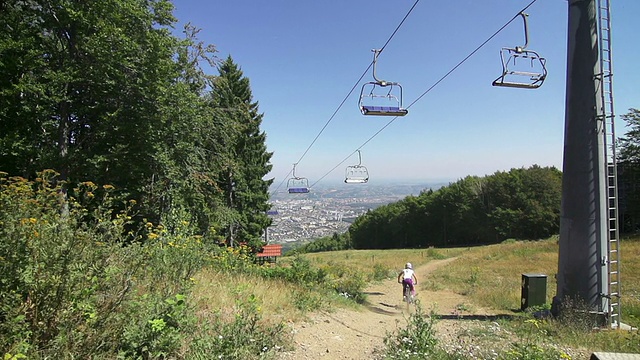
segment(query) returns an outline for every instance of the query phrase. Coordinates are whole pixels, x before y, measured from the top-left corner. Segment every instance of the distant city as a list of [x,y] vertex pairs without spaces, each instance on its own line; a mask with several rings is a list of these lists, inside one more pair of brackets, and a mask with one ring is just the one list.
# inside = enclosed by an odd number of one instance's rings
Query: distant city
[[449,183],[396,183],[390,182],[382,184],[326,184],[314,186],[308,194],[289,194],[285,188],[273,193],[270,201],[273,206],[269,213],[273,220],[273,225],[268,229],[266,238],[269,243],[291,244],[298,242],[304,242],[315,239],[345,232],[355,219],[369,210],[384,205],[401,200],[410,195],[418,196],[424,190],[431,189],[435,190]]

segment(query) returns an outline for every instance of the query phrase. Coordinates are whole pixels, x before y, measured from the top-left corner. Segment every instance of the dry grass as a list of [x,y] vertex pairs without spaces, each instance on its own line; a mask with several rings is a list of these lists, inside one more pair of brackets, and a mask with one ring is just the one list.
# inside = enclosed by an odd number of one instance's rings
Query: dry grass
[[[467,248],[441,249],[366,250],[353,250],[308,254],[304,255],[316,266],[347,266],[366,272],[371,272],[376,265],[395,271],[401,269],[405,262],[411,262],[417,267],[432,260],[453,257],[458,258],[447,267],[438,269],[422,282],[434,290],[447,289],[470,297],[473,302],[481,306],[501,310],[519,310],[521,305],[522,274],[547,274],[546,303],[550,304],[556,292],[556,284],[555,275],[557,271],[558,253],[558,236],[538,241],[507,241],[501,244]],[[622,238],[621,245],[622,320],[634,326],[640,326],[640,286],[640,236]]]
[[[546,240],[536,241],[508,241],[501,244],[467,248],[443,249],[371,250],[354,250],[307,254],[301,255],[309,260],[313,267],[324,268],[343,268],[368,274],[383,269],[392,277],[407,261],[419,266],[432,260],[456,257],[448,266],[437,269],[421,282],[431,290],[445,289],[468,296],[471,303],[487,308],[507,311],[520,309],[522,273],[547,274],[547,289],[546,300],[549,305],[556,291],[555,274],[557,270],[558,248],[558,238],[554,237]],[[270,324],[302,320],[306,315],[305,308],[329,310],[333,307],[344,306],[349,302],[337,296],[330,296],[315,289],[301,289],[285,282],[244,275],[226,276],[214,271],[200,272],[195,281],[194,297],[198,302],[198,316],[204,320],[221,314],[233,319],[236,301],[251,294],[255,296],[265,323]],[[623,322],[636,327],[640,326],[640,236],[623,240],[621,244],[622,317]],[[548,331],[554,333],[566,343],[581,347],[596,348],[608,351],[637,349],[638,334],[634,333],[598,332],[589,334],[571,329],[562,330],[549,325]],[[279,261],[278,266],[286,266],[291,259],[286,257]],[[368,279],[376,278],[368,275]]]
[[622,296],[621,305],[623,314],[622,318],[624,322],[628,322],[640,328],[640,235],[635,237],[623,239],[620,249],[621,259],[621,292]]
[[[550,304],[556,292],[556,284],[555,275],[557,271],[558,251],[557,236],[547,240],[535,241],[512,242],[469,249],[467,253],[455,260],[449,267],[436,270],[432,275],[430,282],[439,284],[455,292],[467,295],[477,304],[495,309],[510,310],[520,309],[522,274],[534,273],[547,275],[547,303]],[[623,321],[629,322],[634,326],[640,326],[640,321],[635,314],[640,313],[640,237],[624,239],[621,243],[621,272]]]
[[[450,254],[454,254],[457,258],[447,266],[435,270],[423,283],[437,290],[446,289],[468,296],[472,303],[488,308],[506,311],[519,310],[521,305],[522,274],[547,274],[546,303],[550,304],[556,292],[555,274],[558,266],[558,237],[553,237],[547,240],[535,241],[508,241],[501,244],[462,249],[450,249]],[[604,331],[591,332],[588,327],[577,327],[571,323],[581,319],[569,319],[569,323],[564,325],[553,322],[539,325],[554,340],[579,349],[599,349],[599,351],[638,352],[640,336],[637,331],[628,332]],[[640,236],[622,239],[621,248],[622,322],[640,328]],[[505,325],[518,332],[522,324],[516,321]]]
[[193,296],[197,301],[198,315],[202,320],[220,314],[224,316],[233,317],[234,309],[238,301],[242,301],[252,294],[258,299],[260,311],[268,322],[275,323],[282,321],[293,321],[301,319],[302,312],[296,308],[293,299],[293,294],[296,289],[294,285],[277,280],[270,280],[240,275],[230,276],[212,270],[208,270],[200,273],[195,279]]
[[513,310],[520,309],[522,274],[547,274],[547,303],[551,303],[552,298],[556,290],[555,274],[557,270],[558,246],[556,238],[542,241],[520,241],[472,248],[453,262],[449,267],[436,270],[432,275],[430,281],[458,293],[469,296],[476,303],[482,306],[504,310]]
[[[274,323],[300,320],[306,316],[304,308],[320,308],[326,310],[336,306],[355,306],[339,296],[330,297],[316,289],[300,289],[296,285],[273,279],[264,279],[257,276],[250,276],[242,274],[232,276],[213,270],[205,270],[196,275],[192,297],[197,301],[196,305],[199,318],[204,319],[212,318],[220,314],[231,319],[233,315],[236,302],[243,296],[254,295],[258,300],[265,322]],[[343,267],[370,275],[376,268],[388,270],[390,277],[407,262],[411,262],[418,266],[436,258],[445,258],[454,256],[462,251],[457,249],[421,249],[417,250],[352,250],[302,255],[310,261],[312,266],[320,268]],[[285,257],[278,261],[278,266],[287,266],[292,258]]]
[[303,254],[303,256],[309,259],[314,266],[346,266],[368,274],[376,267],[387,269],[394,272],[399,271],[404,267],[405,263],[410,262],[416,267],[426,263],[434,259],[442,259],[456,256],[465,250],[463,249],[440,249],[428,248],[430,249],[370,250],[350,250],[330,252]]

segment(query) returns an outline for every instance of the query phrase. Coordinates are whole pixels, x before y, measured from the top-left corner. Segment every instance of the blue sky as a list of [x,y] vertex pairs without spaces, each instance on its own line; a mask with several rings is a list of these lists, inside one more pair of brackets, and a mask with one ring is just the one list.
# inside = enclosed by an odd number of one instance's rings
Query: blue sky
[[[216,45],[220,60],[230,55],[249,79],[254,97],[264,115],[262,129],[266,132],[268,149],[272,152],[273,176],[276,185],[291,176],[292,164],[300,160],[295,175],[308,178],[310,185],[344,180],[345,167],[358,163],[357,149],[361,149],[362,163],[369,171],[371,183],[389,180],[454,181],[467,175],[484,176],[495,172],[534,165],[562,167],[566,72],[567,0],[539,0],[529,8],[529,48],[547,59],[548,78],[540,89],[532,90],[491,87],[491,82],[501,74],[500,48],[523,45],[523,22],[518,18],[443,81],[410,107],[408,115],[397,119],[379,132],[392,118],[361,115],[357,105],[361,83],[357,81],[373,59],[371,49],[382,48],[416,0],[330,0],[318,1],[296,0],[175,0],[175,14],[180,23],[190,22],[201,29],[200,40]],[[528,4],[531,0],[421,0],[378,58],[377,77],[401,83],[404,91],[404,106],[411,104],[437,81]],[[615,105],[618,135],[624,135],[625,127],[620,115],[640,106],[640,51],[638,45],[640,0],[612,0],[612,34]],[[356,83],[358,87],[328,124],[329,120]],[[306,151],[326,124],[325,129],[305,155]],[[363,81],[374,80],[369,71]]]

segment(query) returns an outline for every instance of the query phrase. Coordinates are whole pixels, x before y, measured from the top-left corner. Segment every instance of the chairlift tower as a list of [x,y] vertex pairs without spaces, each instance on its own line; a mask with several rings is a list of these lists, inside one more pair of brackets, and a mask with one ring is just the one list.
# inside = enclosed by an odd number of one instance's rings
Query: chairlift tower
[[620,302],[617,176],[613,105],[610,0],[568,0],[568,47],[563,170],[557,289],[552,311],[558,312],[566,299],[583,300],[593,313],[597,314],[601,326],[607,323],[612,327],[620,328]]

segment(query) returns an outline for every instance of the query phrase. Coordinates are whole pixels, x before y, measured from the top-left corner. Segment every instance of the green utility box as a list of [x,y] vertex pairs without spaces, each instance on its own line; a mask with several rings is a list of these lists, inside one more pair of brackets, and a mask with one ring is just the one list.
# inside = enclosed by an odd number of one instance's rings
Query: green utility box
[[521,304],[521,310],[525,310],[527,307],[544,305],[546,302],[546,297],[547,275],[541,274],[522,274]]

